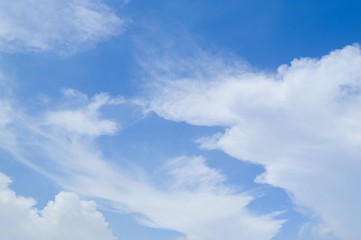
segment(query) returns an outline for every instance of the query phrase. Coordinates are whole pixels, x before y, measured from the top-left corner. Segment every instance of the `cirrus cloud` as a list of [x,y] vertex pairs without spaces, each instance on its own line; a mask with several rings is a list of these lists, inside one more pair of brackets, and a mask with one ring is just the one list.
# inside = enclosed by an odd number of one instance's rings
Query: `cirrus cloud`
[[[102,123],[109,121],[115,124],[117,120],[109,120],[106,115],[102,115],[102,106],[124,103],[118,98],[112,98],[104,94],[97,95],[90,99],[85,95],[73,90],[65,90],[66,99],[60,107],[51,107],[40,113],[32,115],[25,111],[23,106],[15,108],[11,100],[4,97],[0,99],[8,104],[0,105],[0,112],[8,113],[8,120],[0,125],[0,131],[7,134],[0,135],[0,147],[14,158],[42,174],[48,177],[64,189],[88,197],[105,200],[107,206],[121,213],[129,213],[136,214],[139,223],[151,227],[174,230],[183,234],[187,239],[216,240],[225,237],[230,240],[250,237],[256,239],[268,240],[275,236],[286,221],[278,218],[276,211],[263,214],[253,213],[247,206],[256,198],[250,194],[234,189],[226,184],[226,177],[216,169],[210,168],[203,157],[181,157],[171,160],[157,173],[163,184],[159,184],[149,173],[141,174],[133,169],[121,168],[116,164],[114,159],[108,159],[99,146],[98,137],[115,133],[113,129],[103,128]],[[77,114],[67,114],[64,119],[64,113],[74,112]],[[94,133],[94,129],[100,130]]]
[[44,1],[23,0],[18,1],[0,1],[0,51],[7,52],[38,51],[55,52],[65,54],[71,54],[80,50],[94,45],[104,39],[108,38],[117,34],[125,21],[118,17],[112,9],[100,1],[96,0]]

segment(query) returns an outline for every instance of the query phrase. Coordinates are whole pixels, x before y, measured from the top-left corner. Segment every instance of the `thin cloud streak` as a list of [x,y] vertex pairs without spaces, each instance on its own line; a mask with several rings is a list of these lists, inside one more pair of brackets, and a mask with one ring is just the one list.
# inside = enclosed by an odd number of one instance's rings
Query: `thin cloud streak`
[[[151,227],[171,229],[183,233],[188,239],[215,240],[225,236],[230,240],[248,237],[267,240],[272,238],[283,225],[284,220],[280,220],[272,213],[261,215],[254,214],[247,207],[254,197],[245,193],[235,191],[224,183],[225,177],[215,170],[208,167],[203,158],[195,158],[183,157],[173,160],[167,164],[162,172],[162,178],[170,184],[166,186],[158,186],[147,176],[141,175],[128,169],[121,169],[104,156],[96,141],[98,137],[116,134],[118,129],[109,126],[117,125],[116,120],[107,119],[102,113],[102,106],[109,106],[120,107],[125,101],[102,94],[90,98],[71,89],[64,92],[67,103],[63,103],[61,107],[54,107],[34,116],[18,107],[17,111],[13,111],[11,101],[2,99],[9,102],[9,119],[0,126],[2,132],[7,132],[14,139],[9,143],[3,134],[0,138],[0,147],[13,155],[15,159],[23,162],[51,179],[65,189],[85,196],[107,200],[115,210],[124,213],[136,213],[140,215],[138,222]],[[86,126],[86,129],[78,128],[79,125]],[[53,116],[58,116],[55,122]],[[72,102],[77,103],[73,107]]]
[[121,31],[125,21],[116,15],[112,9],[100,1],[96,0],[87,0],[81,1],[77,0],[61,1],[57,0],[51,1],[37,0],[39,1],[27,0],[21,0],[17,1],[0,1],[0,51],[5,52],[52,52],[59,53],[63,55],[70,55],[93,46],[99,42],[115,35]]

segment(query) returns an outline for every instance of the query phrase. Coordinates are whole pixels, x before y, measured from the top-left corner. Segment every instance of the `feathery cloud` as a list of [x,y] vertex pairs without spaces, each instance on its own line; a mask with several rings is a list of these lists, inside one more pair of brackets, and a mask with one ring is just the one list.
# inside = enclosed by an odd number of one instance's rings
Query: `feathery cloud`
[[100,1],[96,0],[70,0],[68,1],[21,0],[17,1],[0,1],[0,51],[7,52],[40,51],[51,52],[55,52],[63,54],[71,54],[78,51],[92,46],[104,39],[111,37],[120,32],[124,20],[118,17],[112,9]]
[[[209,168],[202,157],[189,158],[182,157],[172,160],[165,165],[159,175],[167,184],[156,184],[151,177],[140,175],[130,169],[121,168],[116,165],[114,159],[107,159],[97,144],[97,137],[115,133],[113,128],[109,129],[100,124],[109,121],[115,124],[115,120],[110,120],[101,114],[103,105],[123,103],[117,98],[112,98],[107,95],[102,94],[90,99],[86,96],[73,90],[66,90],[67,102],[62,104],[61,110],[55,108],[44,110],[44,114],[31,115],[18,106],[15,112],[11,101],[5,98],[9,105],[2,105],[12,113],[8,121],[0,126],[0,131],[12,136],[12,142],[5,138],[3,134],[0,138],[0,147],[13,156],[15,160],[21,161],[54,181],[68,191],[72,191],[84,196],[99,198],[106,200],[115,211],[130,213],[137,213],[139,223],[152,227],[171,229],[184,234],[188,239],[217,240],[224,237],[230,240],[250,237],[256,239],[267,240],[275,236],[285,221],[278,219],[273,212],[263,215],[252,213],[247,206],[254,200],[253,196],[233,189],[225,183],[225,176],[215,169]],[[77,114],[68,114],[65,119],[63,113],[71,112]],[[99,131],[93,132],[100,127]]]

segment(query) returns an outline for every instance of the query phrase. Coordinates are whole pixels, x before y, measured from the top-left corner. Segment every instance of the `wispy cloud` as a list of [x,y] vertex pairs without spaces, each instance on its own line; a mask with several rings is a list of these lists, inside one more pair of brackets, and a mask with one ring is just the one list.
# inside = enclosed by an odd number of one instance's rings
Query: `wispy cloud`
[[[181,157],[172,160],[165,165],[164,174],[169,175],[163,179],[166,186],[160,187],[150,185],[146,191],[133,190],[132,196],[127,203],[133,211],[142,213],[144,217],[139,219],[145,224],[154,227],[173,229],[185,234],[187,239],[212,240],[217,240],[223,238],[233,240],[245,238],[264,239],[270,239],[274,237],[283,224],[285,220],[276,220],[275,212],[267,215],[258,215],[251,212],[247,207],[254,199],[251,195],[236,191],[224,183],[225,176],[207,166],[204,159],[199,157]],[[140,199],[147,199],[146,204]]]
[[39,210],[34,207],[36,203],[35,200],[16,195],[14,191],[9,188],[10,180],[6,175],[0,173],[0,214],[1,218],[0,223],[0,237],[4,239],[23,240],[21,239],[40,240],[52,239],[56,240],[65,239],[73,240],[86,239],[95,239],[114,240],[115,238],[112,233],[108,228],[108,225],[101,213],[97,211],[95,202],[91,201],[86,201],[80,200],[76,193],[62,192],[57,195],[54,201],[50,201],[44,209]]
[[258,71],[237,63],[230,64],[220,57],[199,53],[199,57],[183,59],[191,67],[174,75],[181,65],[172,57],[167,59],[167,70],[161,69],[156,70],[157,62],[149,71],[152,80],[148,102],[148,110],[154,111],[161,117],[175,121],[183,121],[195,125],[222,126],[226,128],[225,132],[199,140],[200,147],[206,149],[219,149],[240,160],[248,161],[265,166],[267,172],[257,177],[257,181],[284,188],[290,193],[295,202],[316,212],[341,239],[358,239],[360,235],[357,222],[361,212],[358,206],[361,199],[361,194],[355,187],[355,182],[359,182],[361,166],[359,149],[361,142],[361,125],[359,120],[361,115],[361,55],[359,46],[349,46],[335,51],[319,59],[304,58],[296,59],[289,65],[280,66],[276,73],[269,73]]
[[15,159],[24,163],[41,173],[47,176],[65,189],[84,196],[105,199],[115,211],[135,213],[140,223],[151,227],[171,229],[183,233],[187,239],[216,240],[223,238],[234,240],[242,238],[263,239],[271,239],[283,225],[284,220],[280,220],[272,213],[261,215],[253,213],[247,207],[255,198],[249,194],[237,191],[225,183],[225,177],[218,171],[207,166],[205,160],[200,157],[181,157],[172,160],[162,167],[158,174],[164,184],[159,184],[147,174],[140,174],[135,170],[121,168],[114,163],[115,159],[108,159],[100,149],[97,140],[101,135],[110,135],[116,133],[117,120],[108,119],[106,115],[102,115],[102,107],[106,106],[127,104],[120,99],[101,94],[89,99],[86,95],[73,90],[65,90],[65,99],[60,107],[52,107],[34,115],[26,112],[26,106],[19,104],[14,112],[14,103],[5,97],[1,99],[6,105],[0,105],[0,112],[8,111],[8,119],[0,125],[0,131],[11,137],[11,142],[4,134],[0,138],[0,145],[2,149],[12,154]]
[[0,6],[0,51],[6,52],[39,51],[55,52],[63,54],[70,54],[94,45],[100,41],[115,35],[121,31],[124,20],[117,16],[113,10],[100,1],[96,0],[87,0],[81,1],[77,0],[61,1],[57,0],[53,1],[47,1],[41,0],[37,1],[31,0],[21,0],[17,1],[1,1]]
[[93,99],[89,100],[86,95],[72,89],[67,89],[63,91],[67,97],[78,103],[79,106],[75,106],[71,108],[68,107],[50,111],[44,114],[44,125],[58,128],[62,130],[66,130],[67,133],[92,136],[109,135],[115,134],[119,129],[118,124],[114,121],[101,118],[100,113],[101,108],[107,105],[120,105],[124,103],[123,98],[112,98],[108,95],[104,93],[97,94]]

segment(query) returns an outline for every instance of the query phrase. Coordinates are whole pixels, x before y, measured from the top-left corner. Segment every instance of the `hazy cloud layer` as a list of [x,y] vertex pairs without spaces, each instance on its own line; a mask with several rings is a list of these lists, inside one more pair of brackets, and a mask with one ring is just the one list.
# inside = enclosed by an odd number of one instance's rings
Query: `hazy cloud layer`
[[57,195],[54,201],[50,201],[44,209],[38,210],[35,206],[36,202],[32,199],[16,195],[16,193],[8,187],[11,181],[6,175],[0,173],[0,238],[5,239],[20,240],[24,239],[35,240],[46,240],[51,239],[58,240],[63,239],[76,240],[83,239],[96,240],[100,239],[109,240],[115,240],[115,238],[110,230],[101,213],[97,212],[95,202],[91,201],[86,201],[80,200],[76,193],[62,192]]
[[70,54],[94,45],[100,41],[114,35],[119,32],[124,21],[117,16],[114,11],[99,0],[71,0],[67,1],[55,0],[51,1],[43,0],[20,0],[16,1],[0,1],[0,51],[7,52],[30,51],[48,51],[66,54]]
[[[361,144],[361,125],[359,120],[361,116],[361,55],[359,46],[348,46],[342,49],[334,51],[319,59],[303,58],[292,61],[290,65],[281,65],[276,73],[266,73],[248,68],[241,64],[224,64],[221,59],[211,56],[185,60],[191,68],[181,71],[177,68],[182,65],[178,63],[173,66],[169,62],[177,62],[173,58],[167,59],[168,72],[162,69],[158,72],[151,68],[153,83],[148,109],[167,119],[186,122],[195,125],[222,126],[226,128],[225,132],[199,140],[200,147],[206,149],[219,149],[238,159],[264,165],[267,171],[255,180],[286,189],[297,203],[312,210],[320,216],[340,239],[355,240],[361,237],[358,225],[361,209],[358,205],[361,201],[361,193],[354,184],[360,182],[361,160],[360,148]],[[182,75],[167,74],[175,71],[187,73]]]

